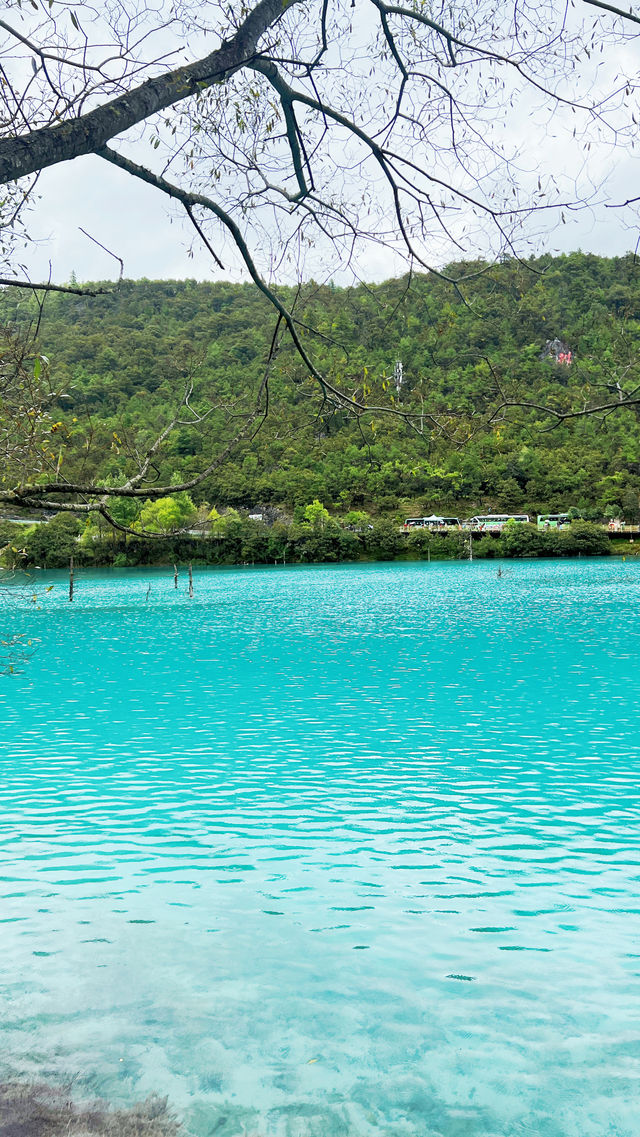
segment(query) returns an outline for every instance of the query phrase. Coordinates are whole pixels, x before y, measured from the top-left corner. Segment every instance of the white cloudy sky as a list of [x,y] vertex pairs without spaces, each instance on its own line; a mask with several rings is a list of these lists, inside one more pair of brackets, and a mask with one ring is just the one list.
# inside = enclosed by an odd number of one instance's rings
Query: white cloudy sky
[[[183,221],[179,208],[171,206],[163,195],[95,157],[80,158],[42,173],[38,189],[40,198],[28,226],[35,243],[21,254],[32,280],[51,278],[58,283],[68,281],[73,272],[79,281],[117,279],[121,268],[116,260],[87,237],[82,230],[123,260],[126,278],[151,278],[242,279],[239,270],[227,259],[224,273],[216,267],[205,249],[193,245],[193,230]],[[539,251],[566,252],[578,249],[603,255],[620,255],[634,249],[638,237],[618,211],[602,208],[565,213],[566,223],[543,228],[537,243]],[[634,152],[609,155],[612,166],[607,196],[611,203],[623,201],[637,192],[638,164]],[[402,262],[381,247],[371,247],[361,261],[363,275],[370,281],[386,279],[403,271]],[[315,261],[312,251],[307,257],[306,276],[326,275],[326,268]],[[334,280],[346,284],[351,276],[335,264]]]
[[[74,272],[79,281],[116,279],[121,269],[117,260],[94,242],[98,242],[124,261],[124,275],[129,278],[244,279],[231,251],[223,248],[224,272],[216,267],[207,251],[192,243],[193,231],[183,219],[179,207],[171,206],[163,195],[96,157],[85,157],[43,172],[38,184],[39,198],[29,218],[29,230],[34,241],[20,256],[32,280],[66,282]],[[576,249],[606,255],[622,254],[635,248],[638,235],[622,213],[605,207],[606,203],[620,202],[636,194],[638,178],[635,151],[629,147],[595,147],[587,153],[562,125],[552,131],[527,117],[527,107],[520,104],[505,122],[506,132],[521,149],[528,177],[539,167],[543,172],[552,170],[579,195],[585,191],[583,185],[570,186],[574,174],[600,187],[598,208],[565,213],[566,224],[548,223],[542,216],[534,226],[538,231],[535,251],[566,252]],[[403,262],[381,247],[370,245],[359,260],[362,277],[374,282],[403,272]],[[323,280],[330,274],[337,283],[349,283],[352,275],[334,260],[327,265],[326,249],[309,250],[304,267],[304,276]],[[609,74],[599,74],[598,82],[608,82],[613,76],[612,68],[620,68],[627,74],[637,73],[637,42],[632,40],[610,59]],[[438,263],[461,257],[453,248],[440,248],[433,259]],[[470,243],[469,258],[486,250]],[[125,150],[137,159],[136,145]]]

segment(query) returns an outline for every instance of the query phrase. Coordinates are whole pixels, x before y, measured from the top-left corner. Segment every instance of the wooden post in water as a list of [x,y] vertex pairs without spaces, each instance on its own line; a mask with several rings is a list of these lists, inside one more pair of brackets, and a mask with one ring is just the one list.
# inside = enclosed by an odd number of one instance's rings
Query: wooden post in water
[[69,602],[73,601],[74,581],[74,558],[72,557],[70,558],[69,581]]
[[174,587],[177,591],[178,585],[178,571],[177,566],[174,562]]
[[193,598],[193,585],[192,566],[191,561],[188,566],[189,590],[188,594],[189,598]]

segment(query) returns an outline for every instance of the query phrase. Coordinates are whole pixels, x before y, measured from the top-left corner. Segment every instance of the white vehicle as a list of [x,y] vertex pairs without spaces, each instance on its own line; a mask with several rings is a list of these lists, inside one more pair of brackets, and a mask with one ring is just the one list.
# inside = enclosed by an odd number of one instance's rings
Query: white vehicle
[[427,517],[413,518],[406,519],[402,527],[405,531],[416,528],[427,529],[433,532],[441,531],[449,529],[458,529],[461,527],[459,519],[455,517],[448,517],[432,515]]
[[555,529],[565,529],[570,523],[569,514],[563,513],[561,514],[546,514],[537,516],[537,525],[538,529],[546,530]]
[[477,515],[464,522],[464,527],[473,531],[486,532],[500,532],[508,522],[527,523],[530,521],[529,515],[486,514],[487,515]]

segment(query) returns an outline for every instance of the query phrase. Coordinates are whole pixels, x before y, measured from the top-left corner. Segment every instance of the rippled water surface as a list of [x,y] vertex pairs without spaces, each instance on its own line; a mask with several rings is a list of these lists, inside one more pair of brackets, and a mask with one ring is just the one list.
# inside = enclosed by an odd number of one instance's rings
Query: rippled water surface
[[70,606],[62,574],[40,574],[37,605],[4,611],[3,626],[39,637],[40,648],[22,675],[2,679],[0,956],[2,1073],[55,1080],[77,1074],[80,1089],[127,1104],[155,1091],[168,1095],[190,1131],[200,1137],[516,1137],[637,1137],[640,1131],[639,715],[640,565],[627,562],[510,563],[499,580],[493,563],[196,571],[194,599],[167,572],[80,573]]

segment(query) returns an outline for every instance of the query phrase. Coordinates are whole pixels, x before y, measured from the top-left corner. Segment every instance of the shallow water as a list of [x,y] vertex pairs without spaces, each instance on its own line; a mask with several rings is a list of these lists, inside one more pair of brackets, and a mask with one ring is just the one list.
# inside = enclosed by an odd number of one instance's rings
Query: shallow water
[[78,1090],[127,1104],[153,1092],[168,1094],[191,1133],[221,1137],[520,1137],[637,1137],[640,1058],[639,733],[640,564],[610,561],[509,563],[498,580],[495,563],[198,570],[192,601],[167,571],[79,573],[73,605],[68,605],[63,574],[36,574],[39,603],[3,613],[4,626],[40,638],[39,649],[22,675],[2,679],[0,942],[1,1068],[4,1077],[77,1078]]

